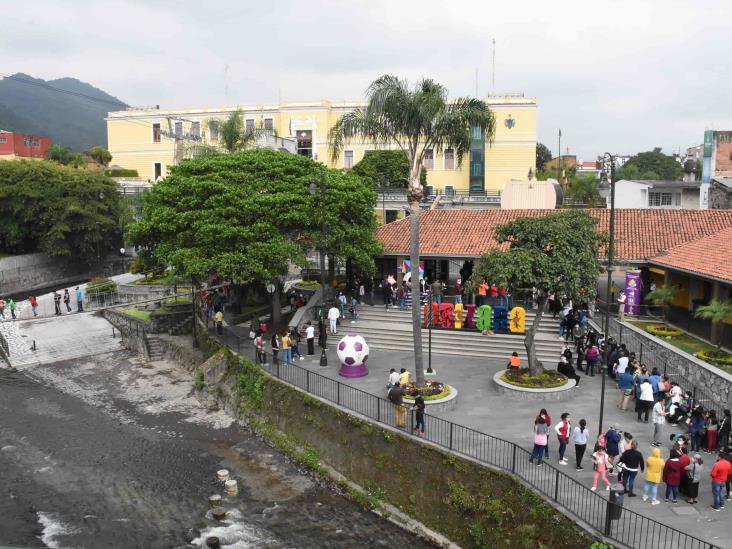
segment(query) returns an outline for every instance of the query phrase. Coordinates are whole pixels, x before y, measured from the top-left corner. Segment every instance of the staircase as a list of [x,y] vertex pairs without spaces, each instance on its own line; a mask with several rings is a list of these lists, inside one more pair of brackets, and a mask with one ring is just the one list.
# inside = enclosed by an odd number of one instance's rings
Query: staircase
[[182,335],[191,333],[192,317],[189,316],[177,322],[172,325],[169,331],[170,335]]
[[157,336],[151,335],[147,335],[145,339],[148,353],[148,360],[153,361],[162,360],[164,356],[161,340]]
[[[401,311],[392,307],[387,311],[384,306],[373,306],[363,305],[358,308],[359,319],[352,323],[347,312],[341,329],[345,332],[357,333],[365,338],[373,350],[413,351],[411,316],[411,311]],[[477,331],[432,328],[432,353],[458,357],[507,359],[516,350],[524,363],[527,361],[523,334],[502,334],[484,335]],[[537,355],[547,368],[555,368],[565,343],[559,339],[559,321],[545,314],[542,318],[535,340]],[[526,326],[531,326],[535,316],[534,311],[527,311]],[[428,341],[428,330],[423,328],[423,347],[426,351]]]

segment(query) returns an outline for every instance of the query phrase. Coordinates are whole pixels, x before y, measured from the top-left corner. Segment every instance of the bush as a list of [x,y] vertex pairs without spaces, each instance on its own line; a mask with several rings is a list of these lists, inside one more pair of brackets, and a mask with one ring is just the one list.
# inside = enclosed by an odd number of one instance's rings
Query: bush
[[105,277],[94,277],[87,285],[86,290],[87,294],[95,294],[97,295],[113,293],[117,288],[117,284],[110,279]]
[[425,401],[432,400],[442,399],[450,394],[450,387],[444,383],[436,381],[433,381],[428,383],[424,386],[418,386],[414,383],[408,383],[404,388],[404,397],[410,399],[414,399],[420,394],[422,395]]
[[646,326],[646,330],[653,335],[664,338],[669,337],[678,337],[684,334],[683,332],[669,326],[665,324],[650,324]]
[[139,177],[138,171],[133,169],[109,169],[111,170],[106,170],[105,174],[110,177]]
[[504,382],[521,387],[530,388],[551,388],[560,387],[567,383],[567,377],[555,370],[543,370],[539,376],[532,376],[529,368],[511,368],[503,372],[501,378]]
[[732,365],[732,354],[724,351],[710,350],[712,351],[704,351],[696,353],[696,357],[700,359],[713,364],[728,365]]

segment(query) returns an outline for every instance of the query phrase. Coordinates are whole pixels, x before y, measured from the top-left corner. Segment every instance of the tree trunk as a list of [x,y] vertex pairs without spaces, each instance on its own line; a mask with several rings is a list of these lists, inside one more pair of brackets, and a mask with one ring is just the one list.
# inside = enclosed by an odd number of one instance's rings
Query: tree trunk
[[414,360],[416,384],[420,386],[425,385],[421,332],[421,317],[419,264],[420,260],[419,243],[419,227],[420,205],[422,197],[422,190],[420,179],[421,165],[417,164],[412,170],[410,177],[410,185],[408,191],[408,198],[410,209],[410,266],[412,290],[412,320],[414,355]]
[[535,340],[536,332],[537,332],[545,310],[546,302],[546,298],[542,296],[539,299],[537,312],[534,318],[532,325],[526,333],[525,340],[525,346],[527,353],[529,368],[532,376],[540,375],[543,370],[543,364],[538,359],[536,355]]
[[272,310],[272,320],[273,330],[275,329],[274,326],[278,325],[281,321],[281,300],[280,298],[281,288],[280,284],[278,280],[273,280],[272,283],[275,287],[275,291],[271,294]]

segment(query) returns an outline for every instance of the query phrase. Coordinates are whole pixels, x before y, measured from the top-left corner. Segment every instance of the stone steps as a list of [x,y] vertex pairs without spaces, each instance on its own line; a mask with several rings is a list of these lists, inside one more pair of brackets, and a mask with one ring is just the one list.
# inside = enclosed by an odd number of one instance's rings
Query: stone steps
[[148,359],[151,361],[162,360],[164,354],[162,348],[162,344],[159,338],[155,336],[149,335],[146,337],[146,341],[148,353]]

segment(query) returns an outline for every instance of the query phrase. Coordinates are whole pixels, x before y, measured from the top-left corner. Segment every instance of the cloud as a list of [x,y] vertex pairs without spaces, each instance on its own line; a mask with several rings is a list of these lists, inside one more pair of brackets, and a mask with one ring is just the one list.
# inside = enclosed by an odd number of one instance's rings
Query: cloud
[[[42,78],[78,77],[132,104],[158,104],[168,107],[258,103],[326,98],[336,100],[360,98],[370,81],[387,71],[414,80],[427,75],[446,85],[454,96],[475,94],[477,67],[479,92],[522,92],[539,102],[539,139],[555,149],[557,128],[563,128],[563,146],[587,160],[606,150],[625,154],[661,146],[667,151],[700,143],[705,127],[732,128],[732,113],[724,108],[732,81],[727,43],[731,29],[726,1],[625,0],[501,3],[478,1],[394,0],[335,0],[243,2],[228,0],[203,4],[188,0],[21,1],[5,2],[0,27],[0,52],[6,73],[20,71]],[[495,90],[491,78],[492,37],[496,39]]]

